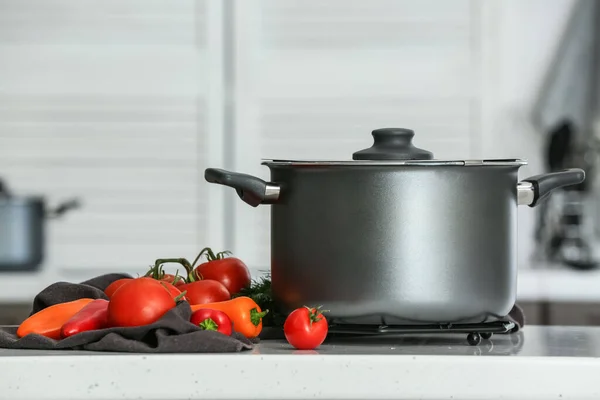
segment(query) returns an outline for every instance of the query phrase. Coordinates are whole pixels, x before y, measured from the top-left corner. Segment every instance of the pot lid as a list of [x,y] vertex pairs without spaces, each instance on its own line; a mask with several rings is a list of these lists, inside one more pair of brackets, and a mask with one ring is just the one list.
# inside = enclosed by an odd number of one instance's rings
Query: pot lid
[[353,160],[429,160],[433,159],[433,153],[416,147],[411,143],[414,136],[414,131],[409,129],[401,128],[383,128],[374,130],[373,129],[372,134],[374,141],[373,145],[369,148],[358,151],[353,154]]
[[371,165],[394,165],[398,166],[405,165],[436,166],[475,166],[482,165],[511,166],[526,165],[527,161],[516,159],[463,160],[435,160],[432,152],[414,146],[412,142],[415,135],[414,130],[403,128],[380,128],[372,131],[373,146],[353,153],[352,160],[337,161],[333,160],[296,160],[262,159],[262,165],[354,165],[358,166]]

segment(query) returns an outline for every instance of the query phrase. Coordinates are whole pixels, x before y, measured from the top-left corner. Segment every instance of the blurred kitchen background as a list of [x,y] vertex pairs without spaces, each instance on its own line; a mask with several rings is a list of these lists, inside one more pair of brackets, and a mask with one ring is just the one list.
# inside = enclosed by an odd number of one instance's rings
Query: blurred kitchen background
[[[191,259],[205,246],[233,251],[256,273],[269,267],[269,207],[252,208],[237,200],[234,191],[203,181],[205,167],[222,167],[268,177],[268,169],[260,165],[260,158],[307,158],[350,159],[353,152],[371,145],[370,130],[383,127],[406,127],[416,130],[416,145],[433,151],[437,158],[524,158],[530,163],[520,171],[520,178],[564,167],[584,167],[589,174],[586,184],[555,196],[542,208],[519,208],[519,302],[524,306],[529,324],[600,324],[600,271],[596,263],[599,235],[600,201],[595,181],[600,86],[595,78],[600,68],[600,3],[593,0],[121,0],[0,0],[0,173],[6,197],[43,196],[48,214],[65,201],[76,199],[81,206],[44,221],[44,259],[22,268],[0,260],[0,323],[18,323],[29,310],[33,295],[54,280],[81,281],[106,272],[144,273],[157,257],[185,257]],[[0,250],[16,231],[0,226]]]

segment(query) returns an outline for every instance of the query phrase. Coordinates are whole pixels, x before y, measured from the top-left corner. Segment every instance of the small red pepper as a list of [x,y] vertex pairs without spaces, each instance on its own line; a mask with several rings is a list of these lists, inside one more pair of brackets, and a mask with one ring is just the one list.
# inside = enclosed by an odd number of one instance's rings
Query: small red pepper
[[103,299],[96,299],[84,307],[64,324],[61,329],[61,337],[64,338],[83,332],[93,330],[106,328],[108,324],[107,318],[108,314],[108,301]]
[[190,321],[192,324],[196,325],[205,330],[212,330],[220,332],[228,336],[232,335],[232,330],[233,324],[230,318],[222,311],[206,308],[199,309],[192,314]]

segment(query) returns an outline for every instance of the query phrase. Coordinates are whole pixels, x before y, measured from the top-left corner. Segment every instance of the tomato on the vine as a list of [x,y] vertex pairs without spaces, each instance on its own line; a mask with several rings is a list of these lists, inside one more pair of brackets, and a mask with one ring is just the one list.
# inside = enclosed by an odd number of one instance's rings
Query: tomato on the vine
[[201,280],[194,282],[185,284],[177,288],[180,290],[186,292],[185,296],[187,300],[191,305],[212,303],[229,300],[231,299],[231,295],[224,285],[217,281],[213,280]]
[[133,278],[122,278],[112,282],[112,283],[108,285],[104,291],[108,298],[111,298],[116,291],[122,286],[127,283],[131,281]]
[[126,283],[117,290],[110,299],[108,307],[108,322],[110,326],[118,326],[122,327],[139,326],[150,324],[158,320],[168,311],[176,306],[177,299],[170,291],[165,283],[147,277],[135,278]]
[[163,260],[157,260],[154,266],[151,266],[147,273],[143,276],[147,277],[152,278],[156,280],[166,282],[178,287],[185,284],[185,278],[179,275],[177,271],[175,275],[165,273],[161,262],[159,262]]
[[173,298],[177,298],[184,301],[188,300],[186,295],[185,290],[182,289],[182,286],[176,286],[168,282],[164,281],[160,281],[162,285],[166,287],[169,291],[171,295]]
[[160,281],[166,282],[171,284],[177,287],[179,287],[185,284],[185,280],[182,276],[170,274],[164,274]]
[[203,255],[206,253],[207,261],[197,266],[194,270],[193,279],[215,280],[223,284],[227,289],[231,295],[239,293],[242,289],[250,286],[251,282],[251,276],[248,267],[240,259],[233,257],[226,257],[230,252],[226,251],[220,252],[215,255],[210,248],[205,248],[200,253],[192,265]]
[[284,334],[289,344],[299,350],[311,350],[322,344],[326,337],[328,332],[328,324],[326,319],[319,308],[302,307],[295,310],[289,314],[284,323]]

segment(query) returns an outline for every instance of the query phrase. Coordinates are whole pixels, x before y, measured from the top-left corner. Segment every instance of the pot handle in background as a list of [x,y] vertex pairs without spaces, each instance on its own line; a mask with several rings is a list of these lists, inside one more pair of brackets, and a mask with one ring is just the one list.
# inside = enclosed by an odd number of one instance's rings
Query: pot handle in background
[[2,178],[0,178],[0,197],[4,197],[8,198],[11,197],[11,193],[7,186],[4,182]]
[[46,211],[46,217],[50,219],[54,219],[60,217],[66,213],[71,210],[81,208],[81,201],[76,198],[61,202],[56,208]]
[[554,190],[566,186],[579,184],[585,180],[585,171],[578,168],[575,168],[562,171],[538,175],[525,179],[517,184],[518,205],[526,205],[534,207],[542,200],[548,196]]
[[261,204],[271,204],[278,200],[280,192],[280,186],[273,183],[266,182],[259,178],[250,175],[232,172],[220,169],[212,168],[205,169],[205,179],[207,182],[219,184],[236,189],[238,195],[243,201],[252,206],[255,207]]

